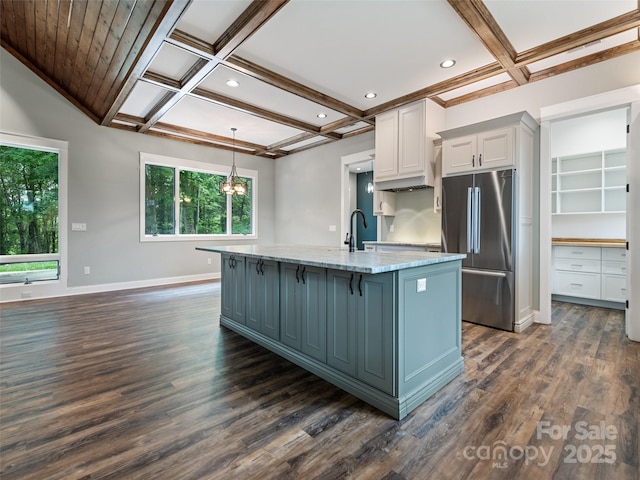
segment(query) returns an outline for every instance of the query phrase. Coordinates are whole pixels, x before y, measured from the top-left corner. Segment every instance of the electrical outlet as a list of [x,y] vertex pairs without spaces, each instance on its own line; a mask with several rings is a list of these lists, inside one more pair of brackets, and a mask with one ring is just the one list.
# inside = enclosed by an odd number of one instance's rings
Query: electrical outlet
[[418,293],[426,291],[426,278],[421,278],[417,280],[417,293]]
[[87,230],[87,226],[86,223],[72,223],[71,228],[72,231],[85,231]]
[[85,266],[84,269],[84,273],[85,275],[89,275],[90,273],[90,268],[89,266]]
[[336,225],[329,225],[329,231],[331,232],[335,232],[336,230]]

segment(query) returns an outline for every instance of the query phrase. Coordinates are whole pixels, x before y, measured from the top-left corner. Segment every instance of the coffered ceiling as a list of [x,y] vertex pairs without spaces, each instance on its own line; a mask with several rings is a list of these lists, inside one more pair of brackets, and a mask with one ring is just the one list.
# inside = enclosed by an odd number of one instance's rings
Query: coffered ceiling
[[[97,123],[106,126],[223,148],[231,149],[231,127],[238,128],[235,146],[241,151],[270,159],[373,130],[377,113],[426,97],[446,108],[639,50],[640,0],[254,0],[0,0],[1,45]],[[455,59],[453,68],[440,68],[441,61]],[[230,79],[238,83],[235,87],[226,85]],[[376,98],[364,98],[371,91]]]

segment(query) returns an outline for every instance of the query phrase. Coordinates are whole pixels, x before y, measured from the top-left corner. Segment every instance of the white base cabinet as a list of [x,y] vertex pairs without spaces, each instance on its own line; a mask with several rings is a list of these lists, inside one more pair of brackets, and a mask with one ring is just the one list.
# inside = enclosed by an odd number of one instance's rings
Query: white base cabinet
[[553,247],[553,294],[564,296],[620,303],[624,303],[627,299],[626,292],[626,252],[625,248],[607,247],[596,247],[557,245]]

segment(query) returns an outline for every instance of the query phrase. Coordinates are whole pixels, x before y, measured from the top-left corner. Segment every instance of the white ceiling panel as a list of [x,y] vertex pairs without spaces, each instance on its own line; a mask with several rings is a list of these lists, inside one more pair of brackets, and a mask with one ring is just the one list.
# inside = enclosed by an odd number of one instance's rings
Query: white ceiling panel
[[150,111],[169,91],[161,87],[142,81],[138,81],[131,93],[123,105],[120,111],[122,113],[141,117],[145,118]]
[[439,95],[440,98],[445,101],[480,90],[486,88],[500,84],[511,80],[511,77],[505,73],[465,86]]
[[[343,114],[327,108],[275,87],[249,76],[220,65],[199,85],[203,88],[250,104],[260,104],[264,109],[294,118],[319,127],[344,118]],[[239,87],[228,87],[225,82],[232,79],[239,83]],[[326,114],[326,118],[321,119],[316,116],[320,113]]]
[[268,145],[296,135],[302,133],[300,130],[279,124],[243,113],[236,110],[189,96],[186,96],[163,117],[162,122],[176,125],[222,136],[232,137],[230,129],[234,127],[238,128],[236,139],[263,145]]
[[585,46],[568,52],[564,52],[534,63],[527,65],[531,72],[536,72],[590,55],[622,44],[636,40],[638,35],[636,30],[630,30],[601,40],[597,43],[589,44]]
[[194,0],[179,21],[176,28],[190,34],[211,44],[213,44],[242,13],[252,2],[249,0]]
[[198,61],[199,57],[179,48],[167,43],[164,43],[155,57],[148,69],[153,72],[158,73],[175,80],[181,80],[193,65]]
[[[238,49],[238,55],[363,110],[367,109],[454,76],[493,62],[494,60],[463,21],[444,0],[420,1],[317,1],[294,1],[288,4]],[[447,70],[437,67],[441,61],[452,56],[457,62],[456,66]],[[369,101],[363,97],[369,91],[377,91],[378,97]]]
[[484,0],[485,4],[516,50],[521,52],[610,19],[638,8],[637,0],[564,0],[560,1],[540,0],[520,0],[516,1],[494,0]]

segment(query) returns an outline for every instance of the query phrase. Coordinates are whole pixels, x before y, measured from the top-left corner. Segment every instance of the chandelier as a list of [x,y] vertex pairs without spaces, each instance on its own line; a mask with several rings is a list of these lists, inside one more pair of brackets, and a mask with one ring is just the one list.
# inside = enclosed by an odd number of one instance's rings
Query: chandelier
[[230,173],[226,179],[220,185],[221,192],[224,194],[233,195],[245,195],[247,192],[247,184],[237,173],[235,161],[235,133],[238,128],[230,128],[233,133],[232,158],[232,168]]

